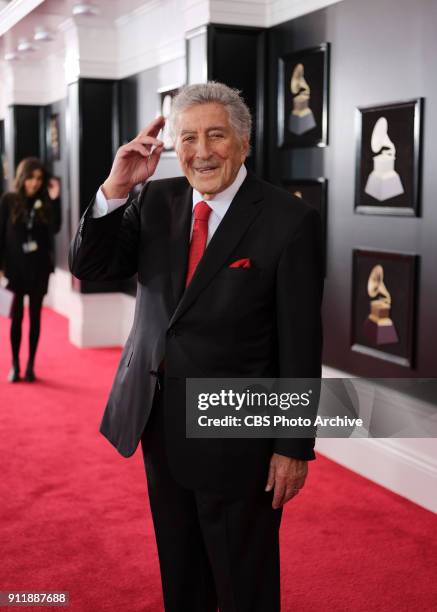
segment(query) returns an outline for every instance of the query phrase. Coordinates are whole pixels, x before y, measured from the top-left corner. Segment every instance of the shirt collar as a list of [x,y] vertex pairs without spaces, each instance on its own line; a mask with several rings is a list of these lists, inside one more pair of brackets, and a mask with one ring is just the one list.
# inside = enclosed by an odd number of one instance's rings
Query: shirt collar
[[233,183],[223,191],[215,195],[213,199],[209,200],[205,200],[197,190],[193,188],[193,194],[192,198],[193,202],[193,208],[200,201],[205,201],[219,217],[223,217],[247,175],[247,170],[244,164],[242,164]]

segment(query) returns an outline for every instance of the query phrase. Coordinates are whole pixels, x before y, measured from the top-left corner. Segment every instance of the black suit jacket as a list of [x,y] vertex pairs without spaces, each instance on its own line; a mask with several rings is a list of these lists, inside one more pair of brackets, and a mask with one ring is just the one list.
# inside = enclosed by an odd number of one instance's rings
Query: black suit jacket
[[[258,439],[206,440],[185,438],[185,378],[190,377],[320,377],[322,340],[321,305],[323,286],[322,237],[320,215],[303,201],[249,173],[212,238],[188,288],[184,289],[189,246],[192,210],[192,189],[185,177],[147,182],[137,199],[130,198],[126,205],[101,218],[91,217],[92,201],[84,214],[70,250],[70,269],[75,276],[84,280],[123,279],[138,273],[138,286],[133,327],[124,348],[99,431],[127,458],[135,452],[150,413],[157,379],[154,373],[165,356],[164,408],[166,421],[166,447],[170,466],[176,479],[185,486],[230,490],[264,487],[271,452],[308,460],[314,458],[314,439]],[[229,268],[230,263],[241,258],[251,258],[252,268]]]

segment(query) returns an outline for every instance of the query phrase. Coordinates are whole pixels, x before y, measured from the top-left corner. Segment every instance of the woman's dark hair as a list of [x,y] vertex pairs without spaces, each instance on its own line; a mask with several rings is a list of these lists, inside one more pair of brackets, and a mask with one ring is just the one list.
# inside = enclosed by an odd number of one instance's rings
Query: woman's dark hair
[[17,197],[11,212],[12,222],[14,223],[20,219],[25,219],[27,212],[27,206],[25,185],[25,181],[32,177],[34,171],[39,170],[42,172],[42,184],[40,189],[34,197],[41,199],[43,206],[36,211],[36,213],[40,220],[46,223],[49,223],[51,212],[51,207],[47,192],[48,176],[45,168],[43,164],[38,158],[32,157],[22,159],[17,167],[15,178],[15,190]]

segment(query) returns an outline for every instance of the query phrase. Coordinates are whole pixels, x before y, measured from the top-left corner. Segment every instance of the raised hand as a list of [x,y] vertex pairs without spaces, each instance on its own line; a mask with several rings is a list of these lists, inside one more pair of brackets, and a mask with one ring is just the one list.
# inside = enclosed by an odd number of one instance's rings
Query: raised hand
[[114,159],[110,174],[103,184],[102,188],[105,195],[108,199],[126,197],[134,186],[145,181],[154,174],[164,147],[164,143],[156,138],[165,123],[164,117],[159,116],[147,126],[131,141],[119,148]]
[[50,199],[53,200],[57,199],[60,195],[60,181],[55,177],[51,177],[48,182],[47,188]]

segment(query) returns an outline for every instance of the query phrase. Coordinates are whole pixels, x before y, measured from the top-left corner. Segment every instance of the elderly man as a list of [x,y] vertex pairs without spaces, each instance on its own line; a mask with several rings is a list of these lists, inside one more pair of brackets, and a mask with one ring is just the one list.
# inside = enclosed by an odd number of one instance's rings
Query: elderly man
[[[139,274],[134,323],[122,355],[100,430],[125,458],[132,454],[141,440],[160,563],[165,610],[171,612],[233,612],[273,612],[280,609],[279,568],[279,528],[283,505],[303,487],[307,472],[307,461],[314,458],[313,439],[200,439],[185,437],[185,381],[191,377],[320,377],[321,360],[321,304],[323,281],[320,219],[317,212],[287,192],[261,180],[247,170],[244,164],[249,148],[251,121],[249,110],[237,92],[218,82],[185,86],[173,102],[170,129],[184,177],[144,182],[154,174],[164,145],[157,137],[165,122],[161,116],[153,121],[132,141],[118,148],[110,174],[84,214],[69,254],[72,274],[84,280],[124,279]],[[137,198],[129,194],[134,186],[146,182]]]

